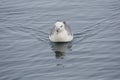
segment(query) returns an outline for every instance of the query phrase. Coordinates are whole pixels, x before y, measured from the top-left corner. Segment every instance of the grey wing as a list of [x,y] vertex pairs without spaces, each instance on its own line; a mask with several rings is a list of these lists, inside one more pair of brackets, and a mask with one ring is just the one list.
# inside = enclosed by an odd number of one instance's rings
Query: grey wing
[[54,34],[55,30],[55,27],[54,27],[51,29],[50,36],[53,34]]
[[73,35],[73,34],[70,27],[68,26],[70,25],[65,24],[65,29],[67,30],[68,34],[69,35]]

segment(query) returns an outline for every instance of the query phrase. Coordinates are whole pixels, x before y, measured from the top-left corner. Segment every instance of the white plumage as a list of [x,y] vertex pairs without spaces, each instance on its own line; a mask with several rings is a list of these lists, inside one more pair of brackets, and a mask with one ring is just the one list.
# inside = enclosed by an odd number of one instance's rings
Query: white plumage
[[73,40],[73,34],[70,28],[66,23],[66,22],[59,21],[55,23],[55,27],[53,27],[53,30],[52,28],[50,35],[49,33],[49,38],[51,42],[69,42]]

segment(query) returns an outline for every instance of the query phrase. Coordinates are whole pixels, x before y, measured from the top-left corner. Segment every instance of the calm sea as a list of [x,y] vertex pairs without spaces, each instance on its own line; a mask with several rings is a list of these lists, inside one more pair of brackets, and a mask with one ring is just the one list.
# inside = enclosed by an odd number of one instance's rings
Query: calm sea
[[[0,0],[0,80],[120,80],[120,0]],[[60,43],[54,44],[49,42],[48,36],[52,27],[57,20],[62,20],[67,22],[71,28],[74,34],[74,38],[73,42],[69,43]]]

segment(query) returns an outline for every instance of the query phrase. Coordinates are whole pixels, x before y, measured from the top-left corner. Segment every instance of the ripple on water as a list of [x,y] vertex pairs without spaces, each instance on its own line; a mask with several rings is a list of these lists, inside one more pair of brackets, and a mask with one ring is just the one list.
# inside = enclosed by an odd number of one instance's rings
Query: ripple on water
[[[29,0],[14,0],[10,1],[6,0],[1,0],[0,3],[2,3],[0,6],[0,80],[45,80],[49,79],[54,80],[64,80],[62,79],[77,80],[79,79],[84,80],[119,80],[120,76],[119,66],[120,57],[119,52],[120,54],[120,29],[119,25],[120,19],[120,9],[119,7],[120,1],[116,0],[98,0],[92,1],[88,0],[71,2],[68,0],[64,1],[58,0],[51,1]],[[72,44],[67,43],[59,44],[52,44],[49,42],[48,35],[56,20],[60,20],[60,19],[68,22],[74,33],[74,39]]]

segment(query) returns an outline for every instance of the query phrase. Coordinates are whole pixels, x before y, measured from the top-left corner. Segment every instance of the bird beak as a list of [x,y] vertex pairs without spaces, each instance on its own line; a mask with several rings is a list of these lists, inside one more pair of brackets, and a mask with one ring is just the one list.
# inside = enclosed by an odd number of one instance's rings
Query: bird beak
[[58,29],[55,31],[59,32],[60,30],[60,28],[56,28]]

